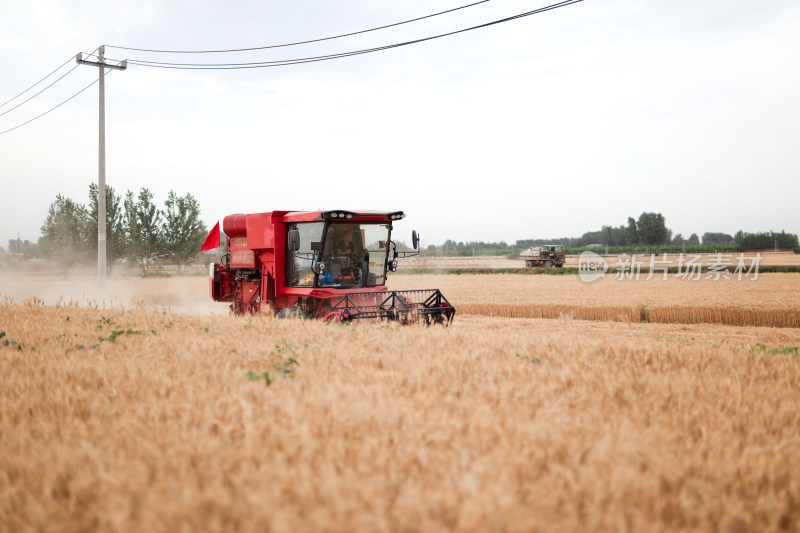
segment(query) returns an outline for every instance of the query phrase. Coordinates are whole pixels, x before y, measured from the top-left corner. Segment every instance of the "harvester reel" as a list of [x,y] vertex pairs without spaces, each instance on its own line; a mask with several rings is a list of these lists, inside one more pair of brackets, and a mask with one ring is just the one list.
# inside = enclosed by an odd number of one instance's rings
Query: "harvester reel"
[[332,320],[338,316],[339,322],[364,320],[373,321],[392,321],[407,324],[418,321],[423,322],[427,325],[441,324],[446,326],[450,324],[455,314],[455,310],[444,297],[438,289],[426,289],[422,290],[386,291],[355,293],[345,294],[339,301],[332,302],[331,311],[324,319]]

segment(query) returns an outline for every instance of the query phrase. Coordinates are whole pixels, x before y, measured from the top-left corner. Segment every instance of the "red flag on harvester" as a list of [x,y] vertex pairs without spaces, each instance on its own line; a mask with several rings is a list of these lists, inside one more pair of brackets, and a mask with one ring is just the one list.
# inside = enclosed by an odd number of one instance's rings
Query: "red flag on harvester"
[[220,247],[220,235],[219,222],[217,222],[210,232],[202,245],[201,250],[208,250],[215,249]]

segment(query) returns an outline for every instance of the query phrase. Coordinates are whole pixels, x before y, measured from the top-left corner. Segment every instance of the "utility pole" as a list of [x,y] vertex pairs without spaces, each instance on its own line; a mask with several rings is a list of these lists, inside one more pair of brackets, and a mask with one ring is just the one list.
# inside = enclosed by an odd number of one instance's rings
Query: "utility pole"
[[82,59],[82,53],[76,54],[76,63],[98,67],[99,75],[99,153],[98,176],[98,278],[101,299],[106,293],[106,203],[105,170],[105,98],[104,77],[105,69],[125,70],[127,66],[127,60],[118,65],[107,64],[104,60],[104,46],[99,46],[98,62],[87,61]]

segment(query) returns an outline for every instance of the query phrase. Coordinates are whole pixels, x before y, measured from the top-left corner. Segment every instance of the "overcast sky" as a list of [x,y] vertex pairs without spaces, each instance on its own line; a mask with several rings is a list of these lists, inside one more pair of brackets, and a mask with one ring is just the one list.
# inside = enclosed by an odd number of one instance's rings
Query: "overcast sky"
[[[663,0],[659,1],[588,0],[556,10],[441,39],[355,57],[286,67],[220,71],[168,70],[133,66],[106,76],[107,183],[120,192],[148,187],[162,206],[169,190],[195,195],[209,226],[229,214],[291,209],[376,209],[405,211],[408,217],[397,226],[402,239],[416,228],[426,245],[451,240],[506,240],[574,236],[608,225],[620,225],[644,211],[661,212],[674,233],[800,230],[800,3],[788,0]],[[264,46],[331,36],[402,21],[467,4],[469,0],[219,2],[199,0],[63,1],[6,2],[0,24],[0,104],[22,91],[79,52],[89,53],[101,44],[141,48],[200,50]],[[98,93],[96,85],[48,115],[0,137],[0,246],[12,238],[37,239],[48,208],[58,192],[86,204],[89,184],[97,181]],[[182,62],[240,62],[298,58],[381,46],[464,28],[545,6],[543,1],[497,0],[400,27],[314,44],[245,53],[183,56],[106,49],[108,58]],[[58,104],[97,78],[97,68],[81,65],[49,90],[0,118],[2,132]],[[21,101],[1,107],[0,114]]]

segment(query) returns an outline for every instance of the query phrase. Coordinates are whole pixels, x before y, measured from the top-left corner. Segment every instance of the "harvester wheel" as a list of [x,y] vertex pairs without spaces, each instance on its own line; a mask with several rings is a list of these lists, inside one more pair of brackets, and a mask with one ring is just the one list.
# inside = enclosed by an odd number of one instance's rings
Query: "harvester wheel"
[[323,321],[327,323],[333,322],[340,323],[348,323],[352,321],[352,316],[350,312],[346,310],[340,312],[336,311],[329,313],[323,317]]
[[553,266],[553,262],[549,260],[545,262],[545,268],[551,268]]
[[340,322],[341,318],[341,317],[340,313],[336,312],[330,312],[323,317],[323,321],[326,323],[334,322]]

